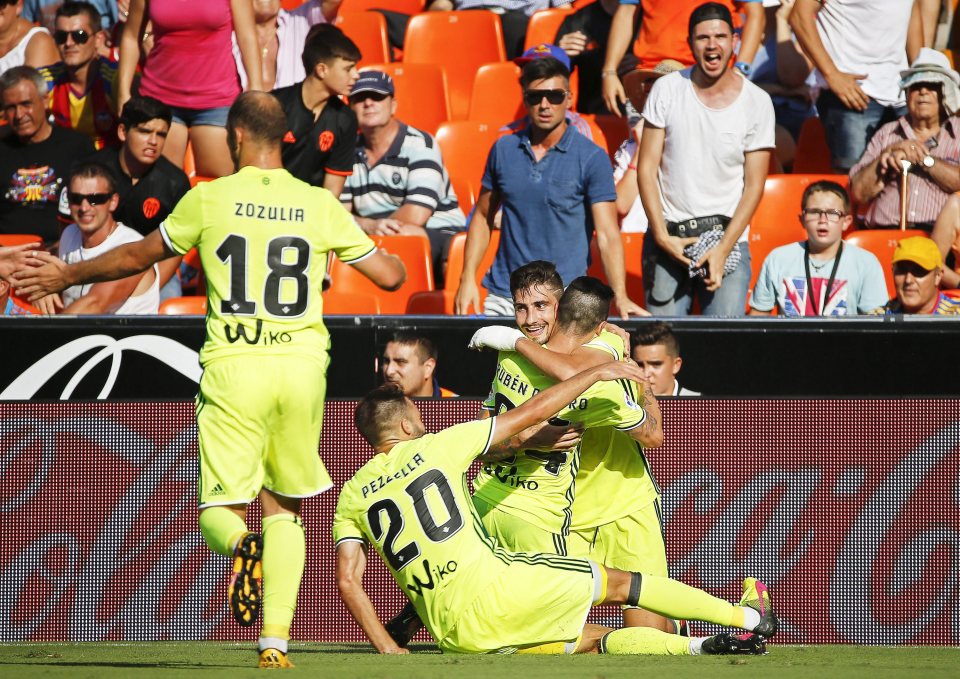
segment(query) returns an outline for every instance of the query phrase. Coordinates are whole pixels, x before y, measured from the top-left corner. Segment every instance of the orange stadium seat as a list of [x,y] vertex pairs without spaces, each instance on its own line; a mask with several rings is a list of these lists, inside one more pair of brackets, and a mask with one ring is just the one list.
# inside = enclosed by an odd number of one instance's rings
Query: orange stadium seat
[[294,10],[304,3],[307,0],[282,0],[281,4],[282,8],[288,11]]
[[[480,192],[482,178],[489,150],[499,137],[499,128],[496,124],[471,120],[443,123],[437,131],[436,138],[441,150],[444,163],[452,179],[461,207],[466,214],[472,207]],[[460,194],[468,192],[469,196]]]
[[[458,233],[451,239],[445,276],[444,289],[435,291],[417,293],[410,297],[407,308],[407,314],[431,315],[452,315],[455,296],[464,267],[464,258],[467,233]],[[499,245],[500,230],[492,230],[489,244],[477,272],[476,279],[482,304],[488,291],[481,285],[482,279],[491,266]],[[483,313],[481,308],[476,313]]]
[[361,70],[377,70],[389,74],[394,80],[397,105],[396,117],[407,124],[434,135],[439,126],[450,119],[450,107],[445,74],[443,67],[436,64],[425,64],[395,63],[368,65]]
[[388,62],[390,58],[390,49],[387,34],[387,25],[384,16],[378,12],[364,11],[340,11],[335,23],[357,46],[362,54],[361,63],[375,63]]
[[192,147],[192,143],[188,140],[185,152],[183,164],[183,171],[188,177],[193,178],[196,174],[196,166],[194,153]]
[[473,84],[468,115],[468,120],[481,120],[494,122],[501,126],[505,125],[526,114],[519,85],[520,67],[514,63],[505,61],[485,64],[477,70]]
[[754,287],[764,259],[774,248],[805,239],[805,234],[797,218],[800,212],[802,194],[808,185],[819,180],[832,180],[843,185],[847,185],[847,177],[843,175],[815,174],[769,175],[766,180],[763,195],[750,223],[749,243],[751,258],[751,273],[750,290]]
[[377,315],[382,312],[378,298],[372,294],[356,292],[335,292],[331,290],[323,293],[323,315]]
[[400,257],[406,267],[407,279],[399,290],[391,292],[381,290],[353,267],[334,258],[329,272],[332,280],[331,291],[338,293],[361,293],[375,296],[379,300],[381,312],[385,314],[405,314],[408,300],[415,292],[429,291],[434,289],[430,247],[429,240],[424,236],[375,236],[373,239],[379,247]]
[[816,117],[807,118],[803,123],[797,143],[797,147],[793,167],[793,173],[832,173],[832,169],[830,149],[827,144],[825,133],[821,120]]
[[576,11],[571,7],[561,7],[541,10],[536,12],[531,16],[527,29],[524,45],[524,51],[541,43],[555,44],[556,33],[564,19]]
[[876,229],[872,230],[861,230],[850,233],[844,240],[869,251],[876,255],[883,269],[889,298],[895,297],[895,291],[892,270],[892,258],[898,242],[904,238],[916,236],[927,236],[928,234],[921,230],[905,230]]
[[446,71],[448,88],[453,119],[463,119],[467,116],[470,103],[470,96],[476,72],[483,63],[504,61],[506,56],[500,20],[493,12],[482,10],[430,12],[414,15],[408,23],[404,44],[404,63],[433,63],[443,65]]
[[346,11],[353,12],[380,9],[411,15],[420,13],[424,8],[424,4],[423,0],[343,0],[340,11]]
[[207,311],[207,300],[206,296],[184,296],[165,299],[159,306],[159,313],[163,315],[206,315]]
[[[642,272],[642,250],[644,238],[644,234],[635,232],[621,232],[620,234],[623,245],[626,274],[626,282],[627,292],[631,300],[644,307],[644,290]],[[609,283],[604,270],[596,236],[591,239],[591,261],[587,274]],[[611,313],[618,313],[614,308]]]
[[40,236],[32,234],[0,234],[0,246],[7,247],[16,246],[31,243],[42,243],[42,239]]
[[197,184],[205,182],[213,181],[216,177],[208,177],[196,175],[195,174],[189,176],[191,187],[195,187]]

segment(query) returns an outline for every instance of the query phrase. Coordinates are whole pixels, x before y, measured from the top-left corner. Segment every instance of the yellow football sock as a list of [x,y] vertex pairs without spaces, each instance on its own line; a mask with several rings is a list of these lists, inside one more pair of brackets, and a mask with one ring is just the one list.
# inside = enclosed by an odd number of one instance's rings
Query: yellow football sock
[[640,607],[670,618],[695,619],[726,626],[744,627],[744,614],[743,609],[719,598],[675,580],[666,577],[643,574],[638,603]]
[[301,581],[305,566],[305,534],[301,519],[294,514],[282,513],[263,518],[263,530],[264,548],[262,564],[263,578],[263,628],[260,636],[288,639]]
[[600,642],[600,653],[620,655],[690,655],[690,639],[651,628],[641,627],[634,627],[615,630],[604,635]]
[[248,529],[243,519],[231,509],[222,507],[209,507],[200,511],[199,522],[201,533],[207,545],[216,553],[231,556],[239,539]]

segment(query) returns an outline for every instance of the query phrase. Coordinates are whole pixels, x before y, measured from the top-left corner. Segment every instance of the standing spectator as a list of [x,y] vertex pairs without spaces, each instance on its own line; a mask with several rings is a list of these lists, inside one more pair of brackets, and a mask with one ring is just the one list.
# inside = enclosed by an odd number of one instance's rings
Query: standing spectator
[[[71,175],[67,194],[73,223],[65,228],[61,239],[59,257],[68,264],[89,260],[120,245],[141,241],[143,236],[114,219],[113,213],[119,201],[114,179],[108,169],[95,163],[86,163],[78,166]],[[118,280],[74,285],[62,291],[63,314],[154,314],[158,313],[159,297],[158,273],[155,265],[145,271]]]
[[902,239],[898,242],[893,258],[893,271],[896,296],[881,311],[887,315],[898,314],[911,314],[960,316],[960,301],[952,299],[939,291],[943,264],[937,244],[930,238],[920,236]]
[[94,148],[90,138],[76,131],[50,125],[44,103],[45,80],[33,67],[19,66],[6,71],[0,77],[0,93],[4,115],[11,131],[10,135],[0,141],[0,233],[38,234],[49,244],[59,240],[58,204],[65,179],[75,161],[93,153]]
[[817,67],[817,81],[822,88],[816,104],[825,129],[835,172],[846,174],[861,156],[868,142],[878,128],[902,113],[903,99],[898,88],[898,75],[918,53],[923,38],[919,10],[912,0],[797,0],[789,20],[804,51]]
[[[29,21],[35,23],[48,29],[52,33],[55,29],[56,17],[61,7],[66,3],[61,0],[23,0],[22,16]],[[101,18],[101,22],[95,30],[103,30],[109,32],[117,22],[119,17],[117,0],[89,0]]]
[[[150,97],[134,96],[124,105],[117,133],[123,145],[118,149],[103,149],[91,159],[108,168],[115,178],[119,202],[113,213],[116,219],[145,237],[160,225],[190,188],[190,183],[185,173],[162,155],[172,116],[169,107]],[[181,295],[181,287],[177,271],[182,257],[175,256],[158,263],[161,300]]]
[[357,117],[361,134],[357,141],[353,170],[340,196],[341,200],[365,232],[371,235],[389,235],[398,234],[427,236],[430,241],[435,271],[443,271],[442,263],[451,237],[464,229],[465,217],[460,209],[437,145],[432,136],[407,125],[395,117],[397,106],[393,81],[388,74],[378,71],[364,71],[354,85],[350,94],[350,105]]
[[902,160],[911,162],[908,179],[908,227],[930,231],[951,194],[960,190],[960,168],[956,162],[960,153],[960,119],[954,115],[960,108],[960,74],[953,70],[944,54],[924,47],[911,67],[902,73],[901,87],[906,93],[907,111],[905,115],[881,127],[872,138],[863,156],[850,171],[852,195],[860,204],[868,204],[863,223],[870,228],[899,228],[900,221]]
[[[689,21],[690,43],[697,62],[692,68],[666,75],[655,82],[643,111],[645,125],[640,150],[638,176],[640,196],[650,225],[643,247],[643,270],[648,310],[664,315],[688,315],[695,293],[698,297],[703,315],[740,316],[744,313],[751,269],[746,229],[763,192],[774,135],[774,115],[770,97],[729,66],[735,40],[731,12],[719,3],[706,3],[695,9]],[[718,244],[693,260],[684,249],[709,231],[723,231]],[[724,268],[736,261],[736,255],[727,261],[735,247],[739,252],[739,263],[727,273]],[[704,277],[694,277],[691,268],[706,268]]]
[[[257,42],[261,54],[263,87],[266,91],[293,85],[305,79],[305,73],[301,57],[306,39],[312,26],[319,23],[333,22],[336,18],[342,0],[309,0],[293,10],[282,9],[280,0],[253,0],[253,5]],[[249,84],[235,32],[233,38],[233,53],[243,90],[249,90]]]
[[236,33],[246,71],[250,76],[250,89],[262,90],[261,52],[258,48],[250,0],[205,0],[201,2],[182,2],[175,0],[130,0],[129,12],[121,40],[118,91],[120,108],[130,97],[134,72],[143,53],[143,42],[148,20],[152,25],[154,44],[146,58],[138,93],[156,98],[171,107],[174,119],[163,154],[176,165],[182,168],[188,140],[194,151],[197,174],[208,177],[219,177],[232,173],[234,168],[228,150],[225,124],[228,109],[241,90],[231,47],[231,32]]
[[438,353],[435,343],[426,337],[409,331],[398,331],[392,337],[385,347],[382,359],[381,370],[384,382],[396,384],[407,397],[436,398],[457,397],[455,393],[440,386],[436,376]]
[[[579,112],[595,114],[606,113],[601,86],[601,75],[613,16],[618,6],[618,0],[600,0],[585,5],[563,20],[556,34],[554,42],[568,55],[579,74],[579,92],[577,106]],[[637,59],[633,52],[624,55],[617,67],[618,74],[629,72],[636,67]],[[635,17],[633,34],[630,38],[631,43],[636,40],[639,27],[639,16]]]
[[358,77],[356,65],[362,55],[356,45],[337,28],[329,24],[314,26],[307,37],[302,56],[306,77],[302,82],[273,91],[286,113],[289,129],[283,140],[283,166],[299,180],[328,189],[338,198],[348,177],[352,173],[355,147],[358,128],[355,113],[339,98],[349,94]]
[[842,236],[852,223],[849,198],[843,187],[833,181],[819,181],[808,185],[803,194],[800,222],[807,234],[807,240],[775,248],[764,261],[750,300],[751,315],[768,315],[775,307],[782,316],[842,316],[868,313],[885,304],[887,291],[882,266],[874,254],[842,240]]
[[105,44],[105,32],[100,28],[101,22],[99,11],[89,2],[65,2],[57,10],[54,37],[61,60],[57,63],[41,68],[40,73],[48,83],[48,107],[56,125],[78,131],[91,137],[97,149],[120,145],[116,132],[117,127],[116,104],[117,63],[99,55]]
[[681,387],[677,377],[683,362],[680,353],[680,345],[669,324],[662,322],[656,322],[641,326],[639,330],[631,336],[631,356],[647,377],[647,381],[656,397],[667,396],[699,396],[700,393]]
[[37,68],[57,61],[58,56],[55,44],[46,28],[36,26],[30,21],[20,16],[23,8],[22,0],[3,0],[0,4],[0,74],[14,67],[25,65]]
[[[692,13],[702,0],[622,0],[613,17],[601,74],[603,95],[607,108],[616,115],[621,115],[621,107],[626,101],[625,91],[618,76],[618,67],[630,44],[638,11],[641,15],[640,29],[633,46],[634,54],[639,58],[638,69],[651,69],[664,59],[675,59],[686,65],[694,64],[694,56],[683,29]],[[748,76],[765,28],[765,16],[761,0],[722,0],[721,4],[732,13],[736,7],[742,8],[747,18],[742,29],[739,53],[735,65]]]
[[497,206],[502,206],[501,235],[498,251],[483,284],[489,291],[482,311],[489,315],[514,315],[509,286],[510,272],[533,260],[556,261],[562,280],[571,280],[585,274],[588,265],[591,234],[595,228],[602,260],[621,315],[644,313],[627,295],[623,249],[616,222],[615,191],[607,153],[578,133],[566,122],[566,112],[570,105],[569,72],[559,60],[547,57],[532,60],[523,67],[520,83],[531,126],[496,141],[489,154],[480,193],[467,236],[464,268],[455,302],[455,313],[466,314],[472,307],[477,313],[481,309],[475,275],[489,243],[492,218]]

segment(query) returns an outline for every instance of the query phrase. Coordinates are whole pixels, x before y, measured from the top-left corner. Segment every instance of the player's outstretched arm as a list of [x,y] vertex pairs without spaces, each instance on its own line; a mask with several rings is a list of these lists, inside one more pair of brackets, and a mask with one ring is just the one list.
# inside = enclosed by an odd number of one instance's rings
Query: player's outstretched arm
[[29,267],[14,274],[18,294],[32,301],[78,284],[118,280],[144,271],[157,262],[176,254],[167,248],[158,230],[154,230],[142,240],[121,246],[89,260],[68,264],[48,253],[40,251],[32,251],[28,261]]
[[16,246],[4,247],[0,247],[0,280],[4,280],[8,282],[14,282],[12,275],[17,270],[26,266],[30,256],[29,252],[39,248],[40,243],[29,243]]
[[518,407],[497,416],[491,441],[491,445],[507,440],[529,427],[547,420],[552,417],[596,382],[620,379],[627,379],[639,382],[643,380],[643,374],[637,365],[631,361],[606,363],[582,372],[569,379],[549,387]]
[[649,383],[645,381],[638,382],[643,391],[640,404],[646,414],[643,424],[629,431],[629,435],[646,448],[653,448],[661,446],[664,440],[661,411],[657,400]]
[[377,615],[368,596],[363,587],[362,580],[366,564],[366,545],[352,540],[338,544],[336,551],[336,581],[340,596],[351,613],[378,652],[388,654],[405,654],[410,652],[396,644],[387,632]]
[[406,269],[399,257],[379,249],[372,255],[352,265],[359,271],[379,287],[388,291],[398,290],[406,280]]

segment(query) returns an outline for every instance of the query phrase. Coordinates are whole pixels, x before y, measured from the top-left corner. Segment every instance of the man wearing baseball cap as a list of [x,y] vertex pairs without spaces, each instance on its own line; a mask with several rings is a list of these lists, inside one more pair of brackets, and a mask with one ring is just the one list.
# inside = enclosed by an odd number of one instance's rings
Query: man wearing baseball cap
[[886,314],[922,314],[956,316],[960,314],[960,302],[940,293],[939,286],[942,276],[942,261],[939,249],[933,240],[924,236],[904,238],[899,241],[893,256],[893,271],[896,297],[888,302],[882,311]]
[[397,105],[393,80],[389,75],[380,71],[362,71],[350,91],[349,104],[357,118],[360,133],[356,143],[352,173],[348,178],[340,195],[341,201],[364,231],[371,235],[425,235],[430,239],[435,271],[442,271],[442,259],[451,236],[465,228],[465,217],[459,206],[447,172],[443,165],[439,148],[431,135],[406,124],[395,117]]

